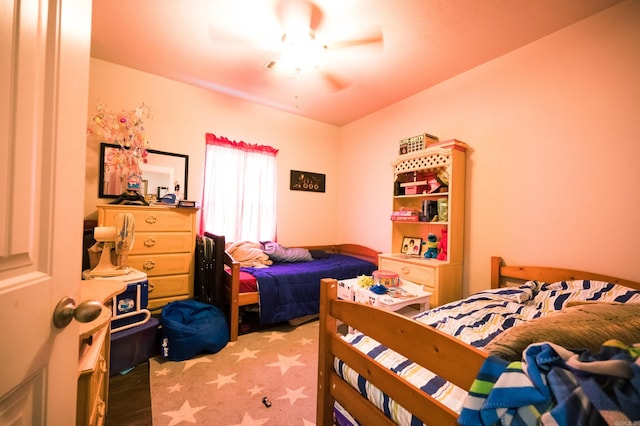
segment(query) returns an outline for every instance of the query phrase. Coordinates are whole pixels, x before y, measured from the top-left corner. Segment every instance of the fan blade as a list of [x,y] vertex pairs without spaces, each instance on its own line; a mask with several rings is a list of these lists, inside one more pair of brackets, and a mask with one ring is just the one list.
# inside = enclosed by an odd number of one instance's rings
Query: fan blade
[[356,39],[333,41],[326,44],[326,47],[330,49],[337,49],[357,46],[371,44],[383,43],[384,39],[382,34],[364,38]]
[[344,80],[340,79],[334,75],[327,72],[321,72],[321,74],[324,79],[331,87],[332,91],[341,91],[349,87],[349,83],[345,82]]
[[308,29],[315,31],[321,24],[323,20],[323,12],[319,7],[309,0],[280,0],[276,7],[276,15],[285,33],[293,30]]

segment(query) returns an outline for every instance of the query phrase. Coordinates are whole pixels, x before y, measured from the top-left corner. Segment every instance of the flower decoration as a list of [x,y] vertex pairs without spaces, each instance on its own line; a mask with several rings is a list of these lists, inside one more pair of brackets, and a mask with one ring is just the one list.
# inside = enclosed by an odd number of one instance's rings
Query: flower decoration
[[96,110],[92,117],[92,123],[101,130],[101,135],[107,143],[118,144],[121,148],[119,153],[113,161],[128,174],[141,174],[140,167],[140,163],[147,163],[147,150],[149,146],[149,141],[144,129],[144,120],[147,118],[152,118],[150,108],[143,104],[134,110],[115,113],[106,110],[102,103],[98,103]]

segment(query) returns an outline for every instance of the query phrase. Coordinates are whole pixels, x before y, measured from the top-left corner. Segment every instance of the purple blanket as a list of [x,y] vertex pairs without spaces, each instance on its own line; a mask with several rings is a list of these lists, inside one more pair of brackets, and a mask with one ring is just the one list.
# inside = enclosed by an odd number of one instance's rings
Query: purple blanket
[[363,275],[371,275],[377,268],[375,264],[355,257],[337,254],[332,254],[327,257],[306,262],[284,263],[276,263],[266,268],[240,268],[256,277],[260,298],[260,320],[262,324],[268,324],[285,321],[304,316],[318,313],[320,292],[319,283],[322,278],[348,279]]

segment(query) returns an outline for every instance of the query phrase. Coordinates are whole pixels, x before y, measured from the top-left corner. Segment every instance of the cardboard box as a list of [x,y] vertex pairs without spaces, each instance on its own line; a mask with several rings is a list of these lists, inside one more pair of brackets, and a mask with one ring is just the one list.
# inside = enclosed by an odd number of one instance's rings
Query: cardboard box
[[337,297],[343,300],[354,301],[354,288],[358,286],[357,282],[357,278],[353,279],[339,280],[338,282],[337,293]]
[[355,302],[369,305],[374,306],[379,306],[379,295],[375,294],[369,288],[357,287],[354,292]]

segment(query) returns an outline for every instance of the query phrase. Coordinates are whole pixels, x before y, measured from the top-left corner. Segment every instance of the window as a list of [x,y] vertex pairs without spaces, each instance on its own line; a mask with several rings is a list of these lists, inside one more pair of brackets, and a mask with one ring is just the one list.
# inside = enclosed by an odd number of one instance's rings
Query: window
[[244,241],[276,241],[276,155],[278,151],[272,147],[233,141],[210,134],[206,134],[205,175],[202,211],[200,230],[225,236],[227,242]]

